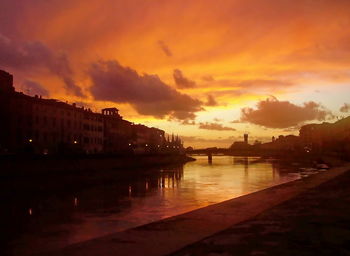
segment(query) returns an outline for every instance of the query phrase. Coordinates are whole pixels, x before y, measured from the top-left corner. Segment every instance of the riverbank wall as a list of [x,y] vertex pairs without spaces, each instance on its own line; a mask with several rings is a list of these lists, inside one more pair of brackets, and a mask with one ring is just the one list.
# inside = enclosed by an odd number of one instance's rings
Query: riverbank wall
[[293,198],[307,191],[342,175],[350,170],[350,164],[346,163],[339,167],[333,168],[325,172],[321,172],[309,177],[273,187],[216,204],[212,205],[186,213],[142,226],[70,246],[58,251],[44,254],[54,256],[62,255],[69,256],[84,255],[88,256],[121,255],[167,255],[196,242],[242,222],[248,220],[269,209]]

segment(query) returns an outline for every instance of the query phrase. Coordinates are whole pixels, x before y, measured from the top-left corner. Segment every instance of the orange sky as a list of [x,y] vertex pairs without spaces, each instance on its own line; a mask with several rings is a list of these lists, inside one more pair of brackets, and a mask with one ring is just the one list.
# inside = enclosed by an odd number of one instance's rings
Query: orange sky
[[303,123],[333,120],[338,116],[347,116],[350,108],[339,109],[349,103],[350,57],[350,2],[346,0],[293,1],[289,0],[274,1],[270,0],[195,0],[191,1],[173,0],[78,0],[74,1],[62,0],[14,1],[4,0],[0,13],[0,67],[14,74],[17,89],[31,94],[40,93],[50,97],[81,103],[99,111],[102,107],[117,106],[125,119],[157,127],[183,136],[186,146],[204,147],[209,146],[228,146],[245,132],[249,133],[252,140],[268,140],[274,135],[295,133]]

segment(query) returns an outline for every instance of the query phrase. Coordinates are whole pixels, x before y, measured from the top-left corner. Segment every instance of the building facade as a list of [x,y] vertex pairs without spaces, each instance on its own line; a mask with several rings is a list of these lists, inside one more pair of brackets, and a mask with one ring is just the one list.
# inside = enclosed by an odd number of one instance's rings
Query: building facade
[[[136,125],[122,118],[119,114],[117,108],[107,108],[102,110],[102,113],[94,113],[89,109],[51,99],[44,99],[39,96],[32,97],[16,91],[13,85],[13,78],[11,74],[0,70],[0,118],[1,122],[0,143],[0,153],[8,153],[29,152],[41,154],[62,153],[84,153],[88,154],[107,153],[151,153],[158,152],[166,147],[164,131],[154,128],[150,128],[140,124]],[[182,145],[180,140],[178,140],[175,147],[174,141],[171,146],[180,149]],[[170,141],[167,146],[170,147]]]

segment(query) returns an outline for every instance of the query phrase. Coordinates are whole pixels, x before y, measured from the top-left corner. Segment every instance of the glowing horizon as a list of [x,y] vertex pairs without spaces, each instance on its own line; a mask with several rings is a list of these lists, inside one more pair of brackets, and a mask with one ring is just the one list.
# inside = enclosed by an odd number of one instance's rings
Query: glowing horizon
[[346,99],[350,92],[350,33],[347,28],[350,24],[350,2],[345,0],[295,1],[224,0],[214,3],[209,0],[183,2],[179,0],[159,1],[130,0],[46,1],[41,0],[34,3],[27,0],[13,1],[5,0],[0,13],[0,67],[14,75],[16,89],[32,95],[36,94],[71,102],[76,102],[96,110],[112,106],[117,107],[124,118],[133,122],[156,127],[183,137],[186,146],[203,147],[228,147],[234,140],[241,140],[243,133],[249,133],[252,140],[268,141],[273,135],[298,134],[298,127],[309,122],[333,121],[350,113],[350,100]]

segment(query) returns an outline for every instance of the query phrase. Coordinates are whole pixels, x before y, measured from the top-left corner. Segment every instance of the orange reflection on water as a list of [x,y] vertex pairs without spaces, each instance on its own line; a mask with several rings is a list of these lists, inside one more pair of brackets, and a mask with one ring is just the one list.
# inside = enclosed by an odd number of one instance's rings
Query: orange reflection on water
[[74,199],[74,206],[77,207],[78,205],[78,198],[76,196]]
[[[48,215],[55,212],[72,216],[72,222],[54,223],[47,222],[45,228],[56,235],[48,237],[43,236],[37,237],[31,237],[29,244],[40,244],[39,248],[45,250],[80,242],[148,223],[203,207],[282,183],[301,178],[294,166],[282,167],[273,161],[267,161],[252,157],[214,156],[210,165],[206,156],[194,156],[198,160],[179,167],[159,170],[148,170],[147,175],[133,176],[126,180],[118,179],[112,184],[80,191],[79,197],[75,194],[74,203],[76,210],[72,212],[71,203],[67,209],[58,207],[56,211],[46,211]],[[30,216],[33,209],[29,208]],[[44,212],[45,208],[40,210]]]

